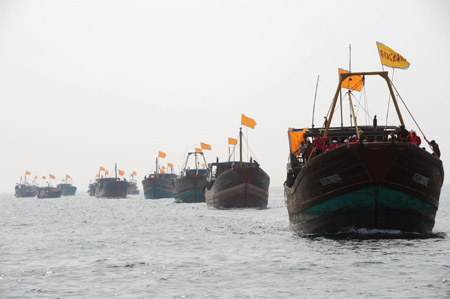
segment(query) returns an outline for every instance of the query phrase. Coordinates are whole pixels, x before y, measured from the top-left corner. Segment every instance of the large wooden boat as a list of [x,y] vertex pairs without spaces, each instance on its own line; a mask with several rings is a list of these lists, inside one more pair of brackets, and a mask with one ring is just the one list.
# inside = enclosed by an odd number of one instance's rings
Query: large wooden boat
[[[189,152],[187,156],[185,164],[180,176],[175,179],[174,184],[174,195],[176,202],[192,203],[197,202],[205,202],[204,188],[206,182],[206,178],[208,171],[206,168],[200,168],[198,160],[199,156],[203,158],[204,164],[206,167],[206,161],[202,152]],[[194,157],[195,161],[195,167],[191,169],[187,167],[190,157]]]
[[126,180],[122,180],[117,177],[117,163],[115,166],[115,177],[107,177],[105,178],[101,177],[96,180],[95,187],[95,197],[100,198],[127,198],[129,184]]
[[60,198],[62,193],[62,190],[51,186],[46,186],[48,187],[40,187],[38,188],[37,197],[40,198]]
[[144,192],[145,198],[148,199],[173,198],[175,190],[174,189],[174,182],[177,177],[177,175],[173,173],[173,169],[171,166],[170,169],[171,173],[165,173],[161,172],[159,165],[159,156],[156,159],[156,165],[154,173],[147,176],[142,181]]
[[242,129],[239,133],[240,139],[239,145],[240,149],[240,161],[217,162],[209,164],[210,170],[210,175],[206,184],[205,191],[205,196],[206,202],[209,207],[220,208],[266,208],[268,203],[268,191],[270,182],[270,178],[257,162],[250,159],[250,162],[242,162]]
[[[343,81],[351,76],[381,76],[387,83],[400,123],[404,126],[403,119],[393,91],[394,87],[386,72],[341,73],[339,84],[323,129],[312,128],[288,131],[291,140],[296,133],[302,133],[301,139],[308,140],[319,135],[329,141],[336,140],[340,145],[316,156],[308,149],[302,159],[296,155],[297,148],[291,146],[290,160],[285,187],[286,202],[291,226],[294,231],[301,234],[320,234],[341,232],[349,228],[386,229],[420,233],[430,233],[434,225],[444,173],[442,163],[438,156],[406,140],[397,140],[400,133],[395,126],[378,126],[374,120],[373,126],[358,126],[353,112],[354,127],[330,127],[331,122]],[[340,143],[353,134],[357,135],[357,142],[349,143]]]

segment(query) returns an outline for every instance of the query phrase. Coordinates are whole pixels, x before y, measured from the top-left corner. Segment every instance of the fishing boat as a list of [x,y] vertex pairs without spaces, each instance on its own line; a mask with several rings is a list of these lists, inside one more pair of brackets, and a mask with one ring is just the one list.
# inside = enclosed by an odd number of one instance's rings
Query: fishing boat
[[160,155],[156,158],[155,169],[154,173],[145,176],[142,182],[145,198],[147,199],[174,198],[174,182],[177,176],[173,171],[173,166],[169,167],[170,173],[166,173],[163,169],[162,172],[159,165],[159,157],[165,157],[165,154],[161,152],[159,153],[164,155]]
[[35,184],[35,180],[34,179],[31,185],[27,180],[27,175],[28,175],[32,174],[28,171],[27,170],[24,177],[22,181],[22,177],[20,178],[20,182],[15,184],[15,197],[21,198],[24,197],[35,197],[37,193],[38,188]]
[[[289,129],[288,133],[290,142],[290,161],[287,166],[287,178],[284,185],[286,202],[291,228],[299,234],[323,234],[340,232],[363,228],[370,229],[384,229],[426,234],[431,232],[434,225],[444,173],[442,162],[431,146],[432,153],[404,138],[405,125],[394,91],[398,92],[385,71],[378,72],[340,73],[339,83],[328,114],[322,128]],[[358,126],[357,119],[353,110],[352,89],[348,90],[352,119],[352,125],[332,127],[331,124],[341,90],[349,80],[361,80],[363,85],[366,79],[374,76],[382,77],[386,83],[401,126],[380,126],[374,117],[373,123],[366,126]],[[323,142],[329,146],[323,153],[314,153],[314,148],[310,142],[312,138],[316,138],[316,147]],[[299,156],[298,147],[302,140],[306,148]],[[350,135],[354,140],[347,142]],[[340,106],[342,110],[342,96]]]
[[51,186],[49,185],[50,186],[43,187],[39,187],[37,193],[37,197],[40,198],[60,198],[62,194],[62,190]]
[[95,182],[93,182],[91,181],[88,186],[88,194],[91,196],[95,196],[96,186],[96,184],[97,178]]
[[[101,177],[96,180],[95,187],[95,197],[100,198],[127,198],[129,183],[125,179],[121,180],[117,175],[117,164],[115,164],[115,177],[105,177]],[[106,176],[106,171],[104,175]]]
[[242,127],[239,133],[239,147],[240,157],[239,161],[233,161],[223,162],[209,163],[210,175],[206,184],[205,191],[205,198],[208,207],[221,208],[266,208],[268,203],[268,192],[270,181],[268,174],[260,167],[259,163],[251,158],[249,162],[243,162],[242,151]]
[[38,187],[27,183],[20,183],[15,185],[15,197],[21,198],[22,197],[34,197],[36,196]]
[[[205,186],[208,170],[206,167],[207,164],[203,152],[199,151],[193,152],[188,152],[185,163],[182,171],[181,172],[180,176],[175,179],[174,184],[174,193],[175,201],[181,203],[186,203],[205,202],[204,188]],[[193,158],[195,162],[195,166],[192,169],[188,166],[190,158]],[[202,167],[199,167],[199,160],[200,156],[203,160]]]
[[76,192],[77,188],[76,186],[72,185],[72,180],[70,176],[68,175],[66,175],[66,179],[62,183],[58,184],[56,188],[61,190],[62,192],[61,196],[74,196]]
[[128,194],[131,195],[139,195],[140,193],[140,191],[137,185],[137,182],[135,180],[132,180],[128,181],[129,185],[128,190]]

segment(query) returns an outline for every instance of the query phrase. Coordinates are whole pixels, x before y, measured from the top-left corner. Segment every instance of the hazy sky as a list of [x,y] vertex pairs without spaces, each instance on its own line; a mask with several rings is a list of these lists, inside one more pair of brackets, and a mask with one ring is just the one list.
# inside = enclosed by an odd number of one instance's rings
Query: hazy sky
[[[288,157],[287,128],[310,126],[317,75],[320,75],[315,117],[317,126],[326,114],[337,85],[339,67],[349,69],[349,47],[351,43],[351,71],[373,71],[382,70],[375,42],[381,42],[398,52],[412,64],[408,70],[394,70],[394,83],[427,137],[436,140],[440,146],[445,169],[449,170],[450,52],[450,1],[212,1],[115,1],[111,0],[61,1],[12,1],[0,1],[0,192],[13,192],[15,184],[28,169],[34,175],[56,174],[55,186],[68,172],[80,190],[85,190],[101,165],[112,171],[115,163],[128,174],[136,170],[139,181],[153,170],[158,150],[168,154],[161,164],[173,163],[178,171],[187,153],[203,142],[212,145],[212,151],[205,153],[208,162],[227,159],[229,137],[237,137],[242,113],[256,120],[256,129],[244,129],[254,155],[271,178],[271,186],[281,186],[285,179],[285,167]],[[369,116],[378,115],[379,124],[385,124],[389,93],[385,86],[368,80],[365,91],[354,95],[362,103],[368,102]],[[406,111],[402,109],[407,129],[417,129]],[[358,118],[365,125],[364,108],[360,107]],[[388,124],[399,125],[395,117],[388,117]]]

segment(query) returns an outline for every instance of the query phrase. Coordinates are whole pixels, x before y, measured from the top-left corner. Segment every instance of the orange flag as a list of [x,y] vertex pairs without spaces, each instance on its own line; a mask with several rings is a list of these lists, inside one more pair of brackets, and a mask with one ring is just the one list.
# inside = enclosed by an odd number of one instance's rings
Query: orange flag
[[161,169],[165,170],[167,168],[165,166],[161,166]]
[[105,170],[105,174],[108,175],[109,173],[109,171]]
[[164,170],[160,170],[160,173],[165,173],[165,171]]
[[42,179],[46,179],[46,176],[42,176]]
[[120,173],[118,174],[122,176],[125,175],[125,172],[121,170],[117,171]]
[[204,150],[211,150],[211,145],[204,143],[201,142],[200,145],[201,145],[201,149]]
[[229,145],[237,145],[237,139],[233,138],[228,138],[228,141]]
[[62,182],[64,182],[64,179],[61,179]]
[[241,124],[251,128],[253,129],[256,125],[256,123],[254,119],[247,117],[243,114],[242,113]]
[[167,166],[173,168],[173,164],[172,163],[168,163]]
[[159,151],[158,156],[158,157],[163,158],[167,157],[165,156],[167,155],[163,152]]
[[203,163],[202,162],[202,167],[205,168],[207,166]]
[[133,170],[132,175],[136,176],[137,174],[135,170],[134,172]]
[[99,174],[96,174],[97,179],[99,176]]
[[101,166],[100,166],[99,170],[101,171],[105,171],[105,168]]
[[38,179],[38,176],[35,176],[34,179]]
[[66,178],[70,178],[69,179],[72,177],[68,174],[66,174]]
[[30,171],[26,171],[25,175],[30,175],[32,173]]
[[49,174],[50,179],[55,179],[55,176],[51,174]]
[[[341,88],[344,88],[353,90],[357,91],[361,91],[364,84],[363,76],[355,75],[354,76],[350,76],[346,78],[346,79],[342,81]],[[339,75],[343,73],[347,73],[349,72],[343,69],[338,69]]]
[[202,150],[198,148],[195,148],[195,151],[200,153],[201,151],[202,153]]

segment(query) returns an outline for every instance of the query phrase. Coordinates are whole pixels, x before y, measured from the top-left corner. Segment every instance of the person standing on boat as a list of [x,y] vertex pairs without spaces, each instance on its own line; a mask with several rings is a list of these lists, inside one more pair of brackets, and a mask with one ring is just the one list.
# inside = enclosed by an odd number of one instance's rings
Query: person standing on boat
[[403,125],[399,125],[401,126],[397,129],[397,139],[400,141],[404,141],[402,142],[409,141],[409,133],[405,128]]
[[410,139],[411,139],[411,143],[416,145],[419,146],[420,146],[421,142],[421,138],[418,136],[417,136],[415,131],[412,131]]
[[317,137],[314,138],[313,143],[314,150],[316,154],[317,155],[321,154],[324,151],[327,139],[327,137],[321,137],[318,133]]
[[430,143],[431,146],[433,150],[433,154],[437,156],[439,159],[441,155],[441,154],[438,144],[434,141],[436,140],[432,140]]
[[307,146],[304,141],[301,141],[301,145],[299,146],[298,150],[303,161],[305,161],[306,154],[307,148]]

